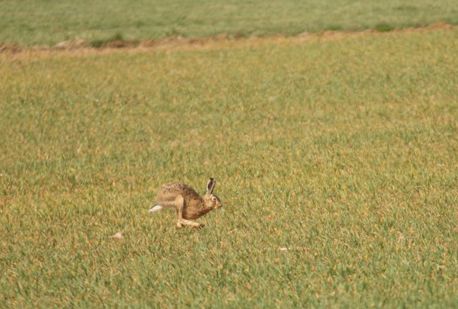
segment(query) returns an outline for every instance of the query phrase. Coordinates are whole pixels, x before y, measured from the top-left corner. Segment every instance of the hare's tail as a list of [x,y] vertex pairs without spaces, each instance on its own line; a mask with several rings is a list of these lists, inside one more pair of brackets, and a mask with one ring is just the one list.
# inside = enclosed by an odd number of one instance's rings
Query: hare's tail
[[149,213],[155,213],[161,211],[163,208],[163,206],[159,205],[155,205],[149,209]]

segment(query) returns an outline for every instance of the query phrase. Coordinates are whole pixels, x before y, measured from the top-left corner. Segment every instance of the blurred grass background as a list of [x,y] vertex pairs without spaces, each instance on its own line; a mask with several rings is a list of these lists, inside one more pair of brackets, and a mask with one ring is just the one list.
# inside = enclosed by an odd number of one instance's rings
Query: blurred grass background
[[374,0],[360,1],[348,0],[326,1],[313,0],[309,1],[286,0],[266,1],[246,1],[236,0],[214,1],[204,0],[192,1],[172,0],[168,1],[146,0],[131,1],[125,0],[95,1],[83,0],[77,1],[63,0],[59,1],[37,0],[1,0],[0,5],[0,43],[17,44],[22,46],[41,45],[53,45],[59,42],[79,38],[97,46],[112,40],[147,40],[181,36],[188,37],[205,37],[226,34],[230,36],[262,36],[276,34],[292,35],[305,32],[316,32],[326,30],[351,30],[374,29],[386,31],[398,28],[424,26],[433,23],[441,22],[458,24],[458,7],[455,0],[416,0],[387,0],[382,2]]
[[[455,307],[458,301],[457,268],[458,141],[457,122],[458,82],[457,29],[424,32],[355,35],[331,40],[312,39],[303,44],[296,40],[239,46],[190,50],[142,51],[102,53],[0,53],[0,301],[0,307],[85,307],[118,306],[161,307],[342,307]],[[173,211],[150,217],[147,212],[156,188],[164,182],[181,180],[203,191],[208,176],[218,179],[216,192],[225,202],[224,211],[215,211],[200,220],[208,225],[200,231],[175,229]],[[109,238],[118,231],[125,233],[123,241]]]

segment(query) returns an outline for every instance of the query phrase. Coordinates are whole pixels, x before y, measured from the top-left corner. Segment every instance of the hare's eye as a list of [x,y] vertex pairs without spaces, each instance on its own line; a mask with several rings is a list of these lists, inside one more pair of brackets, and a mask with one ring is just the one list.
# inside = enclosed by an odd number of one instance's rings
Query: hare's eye
[[212,196],[211,200],[212,198],[212,201],[216,201],[216,197]]

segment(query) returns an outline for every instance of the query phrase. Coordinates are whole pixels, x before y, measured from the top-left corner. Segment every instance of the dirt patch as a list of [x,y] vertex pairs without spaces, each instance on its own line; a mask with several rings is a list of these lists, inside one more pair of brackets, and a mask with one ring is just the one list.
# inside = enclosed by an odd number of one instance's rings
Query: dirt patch
[[0,44],[0,53],[4,52],[8,52],[15,53],[19,52],[23,50],[19,45],[13,44]]
[[211,37],[201,38],[195,38],[173,37],[163,39],[138,41],[114,40],[95,46],[89,42],[81,39],[77,39],[60,42],[52,47],[46,46],[22,47],[16,44],[0,44],[0,53],[13,53],[13,54],[25,52],[29,53],[38,51],[47,52],[52,52],[56,51],[61,52],[76,51],[84,53],[101,53],[112,52],[118,50],[164,50],[187,49],[200,49],[232,47],[237,44],[241,46],[266,43],[286,41],[304,42],[310,40],[331,40],[364,35],[384,35],[392,33],[425,32],[441,30],[452,30],[458,26],[445,23],[437,23],[423,27],[396,29],[388,31],[378,31],[375,29],[371,29],[360,31],[325,31],[314,33],[305,32],[294,36],[277,35],[266,37],[240,37],[223,34]]
[[60,42],[53,47],[52,46],[53,49],[66,50],[70,50],[89,47],[89,46],[85,40],[81,39],[73,39],[75,40],[64,41]]

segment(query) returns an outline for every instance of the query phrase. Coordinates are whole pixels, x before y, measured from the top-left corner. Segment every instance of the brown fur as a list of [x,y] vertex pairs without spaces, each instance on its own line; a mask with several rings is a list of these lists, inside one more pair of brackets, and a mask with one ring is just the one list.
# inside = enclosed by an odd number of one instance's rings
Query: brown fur
[[[212,210],[222,206],[220,200],[210,192],[214,189],[214,183],[211,190],[207,187],[207,193],[201,197],[192,187],[182,183],[170,183],[162,186],[156,196],[156,203],[164,207],[176,209],[178,218],[177,226],[181,227],[182,224],[198,227],[203,225],[190,221],[199,218]],[[215,182],[212,178],[208,183]],[[180,209],[181,203],[183,203],[182,207]]]

